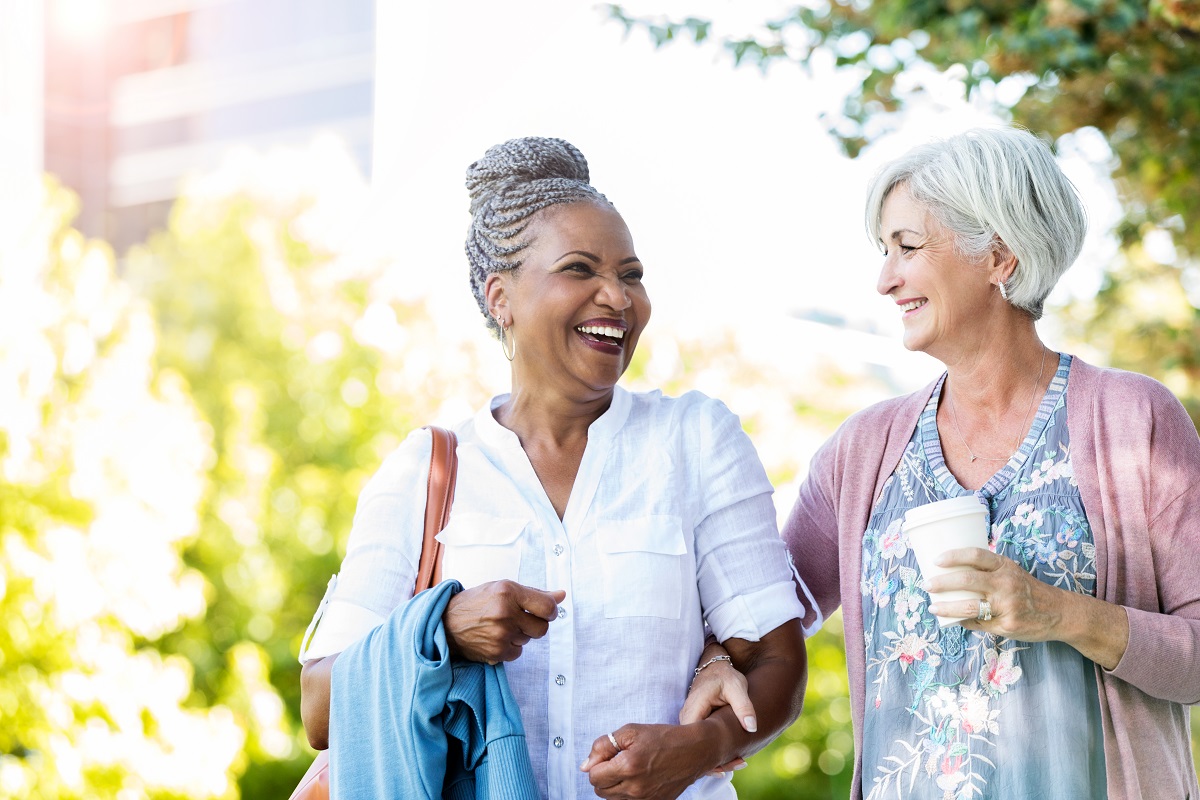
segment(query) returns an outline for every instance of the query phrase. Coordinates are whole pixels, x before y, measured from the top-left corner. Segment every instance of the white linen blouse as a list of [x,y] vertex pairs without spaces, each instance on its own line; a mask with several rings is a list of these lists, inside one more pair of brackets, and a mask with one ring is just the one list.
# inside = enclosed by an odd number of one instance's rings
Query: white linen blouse
[[[522,714],[532,763],[543,797],[558,799],[593,796],[587,776],[578,769],[596,738],[630,722],[675,724],[703,645],[705,620],[720,641],[734,637],[754,641],[791,619],[803,618],[785,548],[778,536],[770,482],[738,418],[721,403],[695,391],[674,399],[655,392],[631,393],[617,387],[610,408],[589,427],[586,449],[563,517],[560,521],[515,434],[495,421],[492,411],[508,398],[501,395],[457,427],[459,464],[455,499],[448,524],[438,537],[444,543],[443,578],[456,578],[467,588],[503,578],[545,590],[564,589],[567,595],[545,637],[531,641],[505,671]],[[361,494],[345,558],[313,620],[316,631],[301,661],[338,653],[377,626],[412,593],[420,554],[431,436],[418,429],[387,459]],[[727,777],[703,778],[682,796],[690,799],[737,797]]]

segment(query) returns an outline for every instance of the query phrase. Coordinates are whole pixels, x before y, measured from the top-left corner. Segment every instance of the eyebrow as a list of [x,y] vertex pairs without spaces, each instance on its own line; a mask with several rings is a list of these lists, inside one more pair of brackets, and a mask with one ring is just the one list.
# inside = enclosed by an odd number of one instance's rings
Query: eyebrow
[[896,240],[900,238],[901,234],[908,233],[919,236],[922,235],[915,230],[904,228],[893,230],[890,236],[890,240]]
[[[598,264],[601,260],[598,256],[586,251],[577,250],[575,251],[569,251],[561,255],[557,261],[560,261],[571,255],[577,255],[582,256]],[[619,261],[620,265],[623,265],[635,262],[640,262],[640,258],[636,256],[631,256]]]

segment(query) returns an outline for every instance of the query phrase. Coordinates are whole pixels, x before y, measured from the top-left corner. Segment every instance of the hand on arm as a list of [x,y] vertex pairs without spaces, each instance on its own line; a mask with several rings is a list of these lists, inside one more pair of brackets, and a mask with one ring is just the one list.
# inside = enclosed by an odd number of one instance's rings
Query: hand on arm
[[[598,738],[583,765],[598,796],[606,798],[674,798],[702,776],[722,765],[761,749],[799,715],[807,674],[803,637],[799,620],[791,620],[767,634],[759,643],[730,638],[724,643],[738,672],[744,674],[748,687],[749,708],[758,708],[756,732],[746,731],[742,722],[747,705],[739,700],[739,710],[724,706],[702,719],[678,726],[627,724],[613,732],[620,751],[610,742],[607,735]],[[701,675],[713,669],[710,665]]]
[[1058,588],[1040,581],[1011,559],[980,548],[965,548],[945,552],[939,559],[941,566],[967,566],[969,570],[941,575],[925,582],[927,590],[933,592],[962,589],[979,592],[990,603],[992,619],[986,622],[973,619],[978,611],[978,601],[972,600],[939,603],[930,606],[930,611],[940,616],[972,617],[962,623],[964,627],[1022,641],[1062,641],[1107,670],[1113,669],[1124,655],[1129,636],[1128,616],[1122,607],[1090,596]]
[[[509,581],[497,581],[460,592],[451,600],[443,617],[452,657],[460,659],[491,663],[514,660],[520,656],[523,646],[531,640],[545,635],[550,621],[556,618],[558,603],[565,599],[565,591],[546,592]],[[301,671],[302,719],[309,742],[314,749],[321,750],[328,748],[331,675],[337,654],[306,662]]]

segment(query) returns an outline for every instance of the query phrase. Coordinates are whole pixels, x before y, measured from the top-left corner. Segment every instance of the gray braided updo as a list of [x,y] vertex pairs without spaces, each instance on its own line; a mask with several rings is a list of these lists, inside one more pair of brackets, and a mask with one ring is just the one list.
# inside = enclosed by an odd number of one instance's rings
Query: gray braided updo
[[596,201],[611,205],[605,196],[590,185],[587,162],[582,153],[567,141],[555,138],[525,137],[493,146],[466,170],[466,186],[470,195],[472,220],[466,239],[465,249],[469,264],[472,291],[490,329],[498,333],[499,327],[488,312],[484,288],[488,275],[500,271],[517,269],[523,264],[518,254],[533,241],[521,236],[535,213],[552,205],[582,201]]

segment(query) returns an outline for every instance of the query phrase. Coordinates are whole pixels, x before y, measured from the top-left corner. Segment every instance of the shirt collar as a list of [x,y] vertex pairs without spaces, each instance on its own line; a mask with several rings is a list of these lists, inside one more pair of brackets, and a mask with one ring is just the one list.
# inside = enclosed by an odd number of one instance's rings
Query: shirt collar
[[[631,394],[621,387],[616,386],[608,409],[588,427],[589,440],[598,439],[612,439],[621,430],[629,416],[632,404]],[[507,401],[510,395],[506,393],[495,396],[476,413],[474,420],[476,429],[483,440],[493,446],[519,446],[519,441],[514,433],[497,422],[493,415],[492,411]]]

